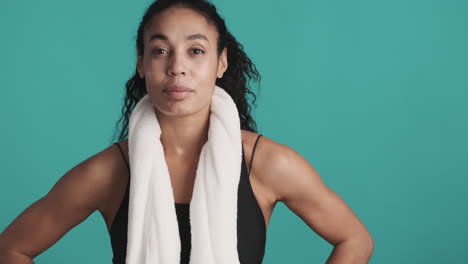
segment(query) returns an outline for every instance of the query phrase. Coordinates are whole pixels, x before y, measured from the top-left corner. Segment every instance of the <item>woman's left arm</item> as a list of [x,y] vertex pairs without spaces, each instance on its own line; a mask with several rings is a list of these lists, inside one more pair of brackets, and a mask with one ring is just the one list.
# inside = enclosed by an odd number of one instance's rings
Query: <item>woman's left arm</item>
[[318,173],[309,162],[294,150],[285,145],[277,143],[267,138],[268,143],[264,141],[263,161],[262,172],[268,179],[266,183],[275,194],[278,200],[283,202],[286,206],[301,218],[310,228],[335,247],[326,263],[330,264],[343,263],[368,263],[373,251],[374,245],[372,237],[364,225],[347,205],[335,192],[325,185]]

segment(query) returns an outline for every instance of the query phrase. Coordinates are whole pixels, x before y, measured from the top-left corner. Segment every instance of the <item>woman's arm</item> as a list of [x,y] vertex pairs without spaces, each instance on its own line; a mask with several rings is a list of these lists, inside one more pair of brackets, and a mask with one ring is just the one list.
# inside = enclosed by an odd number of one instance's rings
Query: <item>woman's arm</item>
[[310,228],[335,247],[326,263],[368,263],[373,251],[373,239],[364,225],[347,205],[335,192],[325,185],[320,176],[311,164],[299,154],[287,146],[277,143],[265,137],[259,147],[265,155],[258,155],[258,162],[262,163],[261,174],[269,188],[276,194],[277,200],[281,201],[307,224]]
[[0,264],[33,263],[33,259],[55,243],[71,229],[83,221],[96,210],[102,209],[111,186],[112,170],[114,168],[111,150],[107,149],[91,157],[77,165],[63,175],[46,195],[28,207],[0,234]]

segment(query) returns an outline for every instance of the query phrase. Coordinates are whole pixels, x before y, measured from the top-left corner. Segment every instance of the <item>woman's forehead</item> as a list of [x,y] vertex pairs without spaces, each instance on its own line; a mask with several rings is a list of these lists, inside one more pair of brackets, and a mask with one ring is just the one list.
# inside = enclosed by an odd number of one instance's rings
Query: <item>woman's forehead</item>
[[193,10],[186,8],[177,7],[172,7],[156,15],[153,19],[152,19],[147,28],[145,36],[148,42],[157,40],[158,39],[164,41],[172,41],[181,40],[185,41],[196,40],[204,41],[208,44],[214,42],[217,37],[217,32],[215,28],[204,16]]

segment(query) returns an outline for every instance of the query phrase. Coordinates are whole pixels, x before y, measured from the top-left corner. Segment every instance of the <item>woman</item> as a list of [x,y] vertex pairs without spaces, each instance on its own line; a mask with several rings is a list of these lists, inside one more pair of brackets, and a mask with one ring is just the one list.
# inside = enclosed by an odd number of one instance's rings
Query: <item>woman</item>
[[[335,247],[327,263],[367,263],[373,251],[373,241],[368,231],[342,199],[324,184],[316,171],[307,161],[291,148],[256,133],[255,123],[249,114],[250,109],[245,96],[253,93],[246,88],[247,77],[258,79],[259,75],[251,61],[242,50],[241,46],[229,32],[213,5],[204,1],[176,0],[160,0],[153,3],[146,12],[139,27],[136,43],[138,55],[135,76],[127,82],[127,90],[123,128],[118,143],[112,145],[77,165],[65,174],[56,184],[47,195],[30,206],[11,223],[0,236],[0,263],[33,263],[32,259],[50,247],[72,228],[79,224],[96,210],[102,214],[110,233],[115,263],[124,263],[126,255],[128,210],[128,190],[130,175],[128,164],[128,123],[130,112],[137,102],[147,93],[150,97],[162,131],[161,141],[170,174],[180,231],[181,245],[181,263],[188,263],[190,254],[190,226],[187,218],[200,151],[207,140],[210,111],[210,102],[215,84],[221,86],[233,99],[239,111],[244,159],[239,188],[239,216],[238,247],[240,263],[261,263],[264,254],[266,230],[275,204],[279,201],[283,202],[311,228]],[[191,92],[177,92],[183,88],[189,88]]]

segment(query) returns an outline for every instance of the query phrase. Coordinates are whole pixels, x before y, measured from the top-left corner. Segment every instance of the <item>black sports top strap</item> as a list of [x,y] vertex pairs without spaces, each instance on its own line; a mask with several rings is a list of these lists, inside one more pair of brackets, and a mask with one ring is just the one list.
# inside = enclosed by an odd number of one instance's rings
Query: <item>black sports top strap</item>
[[251,169],[252,167],[254,154],[257,143],[259,139],[262,135],[259,135],[256,140],[254,145],[251,157],[250,166],[248,174],[249,177],[250,175]]
[[122,149],[120,145],[120,143],[119,145],[116,141],[116,143],[113,143],[117,145],[121,153],[127,167],[130,172],[130,169],[128,161],[126,159]]

